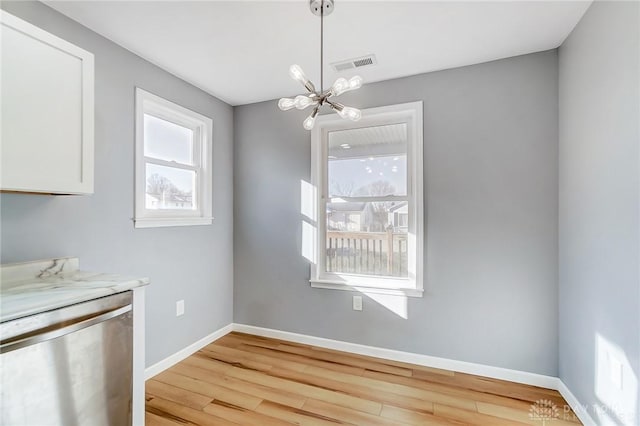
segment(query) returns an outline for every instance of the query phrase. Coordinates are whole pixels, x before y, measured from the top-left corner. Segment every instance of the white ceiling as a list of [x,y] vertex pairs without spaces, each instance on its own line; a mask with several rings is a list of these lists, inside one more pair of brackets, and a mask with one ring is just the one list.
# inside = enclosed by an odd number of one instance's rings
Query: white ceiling
[[[288,67],[297,62],[319,87],[319,18],[310,13],[307,0],[285,1],[251,1],[46,1],[48,5],[144,58],[232,105],[251,103],[296,94],[304,89],[288,77]],[[590,1],[535,1],[461,2],[336,0],[334,13],[325,18],[325,88],[336,78],[328,63],[375,53],[379,64],[358,70],[366,83],[489,61],[559,47],[589,6]],[[357,73],[350,69],[340,74],[347,77]]]

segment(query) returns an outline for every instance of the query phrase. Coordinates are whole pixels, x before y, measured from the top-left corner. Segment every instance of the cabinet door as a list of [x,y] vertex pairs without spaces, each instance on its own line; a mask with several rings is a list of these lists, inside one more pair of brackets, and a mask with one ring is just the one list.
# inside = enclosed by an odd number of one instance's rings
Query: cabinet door
[[1,164],[2,168],[0,184],[1,190],[69,194],[93,193],[93,178],[94,62],[92,54],[5,12],[0,10],[1,68]]

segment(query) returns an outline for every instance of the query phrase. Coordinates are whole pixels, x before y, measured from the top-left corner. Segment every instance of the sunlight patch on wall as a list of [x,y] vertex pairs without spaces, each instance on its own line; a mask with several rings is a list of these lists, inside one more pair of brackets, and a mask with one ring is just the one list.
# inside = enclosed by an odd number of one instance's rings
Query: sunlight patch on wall
[[594,413],[601,424],[629,425],[636,424],[640,421],[637,404],[638,398],[638,379],[632,368],[624,351],[618,346],[614,344],[596,332],[595,353],[596,366],[595,377],[595,394],[603,406],[594,407]]
[[301,179],[300,184],[300,210],[303,217],[302,223],[301,248],[301,255],[315,265],[317,262],[317,227],[315,226],[317,219],[317,190],[315,186]]
[[317,190],[315,186],[301,179],[300,197],[301,207],[301,214],[303,215],[313,222],[317,222]]
[[359,288],[361,289],[355,288],[364,294],[368,297],[395,314],[404,319],[408,319],[408,300],[407,296],[393,295],[380,294],[374,293],[367,293],[365,289]]
[[315,264],[317,261],[316,251],[317,243],[317,231],[316,227],[307,222],[303,220],[302,223],[302,237],[301,252],[302,256],[311,262]]

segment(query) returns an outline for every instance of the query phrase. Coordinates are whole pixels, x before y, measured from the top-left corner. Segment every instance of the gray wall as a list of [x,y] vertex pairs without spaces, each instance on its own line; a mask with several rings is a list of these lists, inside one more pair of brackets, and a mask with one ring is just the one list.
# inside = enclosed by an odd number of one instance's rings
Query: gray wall
[[[95,120],[95,194],[91,196],[70,196],[1,195],[2,263],[68,255],[79,256],[82,269],[149,276],[152,284],[147,289],[147,366],[158,361],[232,321],[233,273],[232,267],[233,221],[232,166],[233,108],[160,69],[40,3],[2,1],[2,8],[95,54]],[[212,226],[139,229],[133,228],[134,94],[135,85],[212,118],[214,123],[214,185],[213,192],[215,221]],[[175,301],[185,299],[186,314],[179,318],[175,317]]]
[[235,181],[234,218],[234,259],[235,263],[234,318],[236,322],[407,351],[551,375],[557,375],[557,162],[558,108],[557,54],[555,50],[482,64],[366,85],[359,91],[343,96],[345,103],[365,108],[419,100],[424,102],[426,226],[426,280],[424,297],[408,299],[408,319],[402,318],[373,300],[365,298],[362,313],[351,310],[351,292],[309,288],[309,265],[301,255],[300,181],[310,179],[310,136],[302,127],[305,112],[279,112],[275,101],[235,107],[234,176]]
[[[604,424],[640,424],[640,400],[634,401],[635,409],[625,405],[622,398],[608,391],[606,367],[602,362],[608,349],[620,353],[620,362],[629,362],[624,368],[623,391],[638,399],[638,380],[640,376],[640,282],[639,271],[640,201],[639,164],[640,116],[640,34],[639,29],[640,7],[638,2],[595,2],[559,50],[560,113],[559,159],[560,169],[560,235],[559,239],[560,255],[559,295],[560,307],[560,377],[595,419]],[[594,405],[616,402],[618,414],[595,414]]]

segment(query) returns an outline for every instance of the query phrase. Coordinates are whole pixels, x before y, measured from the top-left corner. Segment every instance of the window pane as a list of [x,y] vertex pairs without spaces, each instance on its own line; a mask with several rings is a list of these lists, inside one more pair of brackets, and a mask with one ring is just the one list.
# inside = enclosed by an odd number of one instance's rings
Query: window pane
[[194,198],[196,173],[194,171],[162,166],[153,164],[146,164],[146,196],[145,205],[147,209],[196,210],[196,205]]
[[330,198],[338,197],[377,196],[395,195],[400,196],[407,195],[407,123],[389,125],[345,130],[330,132],[328,140],[328,194]]
[[145,113],[144,118],[144,150],[145,156],[151,157],[168,161],[174,161],[185,164],[193,164],[193,131],[190,129],[156,117]]
[[408,209],[408,201],[398,202],[344,202],[327,204],[326,260],[325,265],[327,272],[398,277],[407,277],[408,255],[407,227]]

